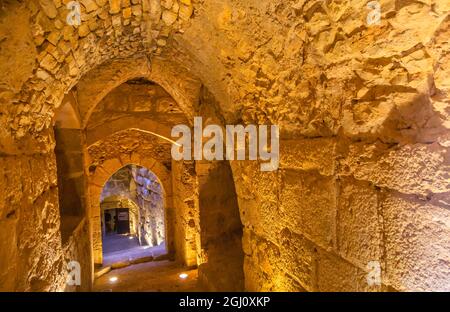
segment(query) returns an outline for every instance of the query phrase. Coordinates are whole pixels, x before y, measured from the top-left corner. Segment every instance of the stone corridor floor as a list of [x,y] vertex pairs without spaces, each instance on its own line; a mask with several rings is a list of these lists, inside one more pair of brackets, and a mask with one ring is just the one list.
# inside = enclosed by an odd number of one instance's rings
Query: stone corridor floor
[[130,261],[137,259],[151,256],[156,257],[162,255],[166,253],[165,245],[163,244],[154,247],[148,246],[140,246],[138,240],[135,236],[122,235],[116,234],[108,234],[103,239],[103,265],[104,267],[112,265],[114,263]]
[[[129,292],[133,291],[140,292],[174,292],[203,291],[197,284],[197,280],[198,274],[197,269],[188,269],[173,261],[163,260],[165,261],[156,261],[133,265],[120,269],[116,269],[109,272],[96,279],[94,284],[93,291],[98,292]],[[179,278],[182,273],[188,274],[185,279]]]

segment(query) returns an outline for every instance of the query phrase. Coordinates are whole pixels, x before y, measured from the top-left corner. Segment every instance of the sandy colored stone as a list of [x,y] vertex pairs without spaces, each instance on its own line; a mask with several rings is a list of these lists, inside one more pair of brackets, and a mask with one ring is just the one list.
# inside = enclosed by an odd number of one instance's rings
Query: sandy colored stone
[[[402,290],[409,290],[422,291],[430,289],[445,291],[449,289],[450,285],[448,278],[449,274],[449,266],[441,265],[450,261],[447,252],[450,242],[448,233],[450,228],[448,220],[449,216],[448,210],[427,203],[410,196],[387,194],[381,205],[385,222],[386,273],[385,277],[387,282],[397,289]],[[433,240],[433,244],[428,243]]]
[[[104,180],[128,163],[140,164],[158,172],[166,193],[167,243],[173,259],[198,266],[198,279],[210,290],[287,291],[425,291],[448,290],[449,268],[448,236],[450,123],[449,119],[450,5],[448,0],[415,2],[383,1],[380,25],[367,25],[367,1],[304,1],[260,0],[235,1],[83,0],[82,27],[66,26],[68,0],[3,1],[0,22],[0,226],[0,290],[34,291],[91,290],[92,264],[103,261],[99,201]],[[205,123],[232,124],[272,124],[280,126],[280,168],[275,172],[261,173],[258,161],[230,161],[231,173],[226,176],[219,165],[205,162],[173,164],[170,154],[170,131],[177,123],[192,126],[193,116],[202,116]],[[66,287],[67,261],[81,260],[83,287]],[[368,260],[381,261],[383,286],[369,288],[366,280]],[[87,141],[62,142],[54,126],[85,133]],[[68,216],[66,201],[79,208],[90,204],[76,216]],[[138,287],[134,273],[124,289],[148,290],[154,287]],[[148,240],[161,239],[160,233],[150,234]],[[230,283],[229,276],[239,276],[238,282]],[[137,182],[140,194],[147,190]],[[137,180],[147,179],[144,172]]]
[[86,37],[90,32],[89,26],[86,24],[82,24],[78,29],[78,33],[81,38],[84,37]]
[[164,10],[162,13],[162,19],[164,23],[168,26],[172,25],[175,22],[177,18],[177,14],[171,11]]
[[121,8],[121,0],[109,0],[110,10],[108,11],[112,14],[116,14],[120,12]]
[[132,14],[132,10],[131,7],[128,7],[122,10],[123,17],[124,19],[128,19],[130,18]]
[[[96,0],[81,0],[82,4],[85,8],[87,13],[89,13],[97,9],[98,9],[98,7],[95,1]],[[102,5],[104,4],[99,4]]]
[[55,5],[53,1],[51,0],[39,0],[39,3],[41,6],[46,15],[50,18],[54,18],[56,17],[58,13]]
[[179,7],[179,11],[178,13],[181,19],[185,20],[185,21],[189,20],[193,13],[193,7],[190,5],[182,5]]

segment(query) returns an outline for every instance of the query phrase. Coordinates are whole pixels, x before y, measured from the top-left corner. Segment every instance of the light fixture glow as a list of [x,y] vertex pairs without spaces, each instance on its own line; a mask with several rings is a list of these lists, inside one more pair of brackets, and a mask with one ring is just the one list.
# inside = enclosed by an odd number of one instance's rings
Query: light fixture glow
[[184,273],[182,273],[178,276],[182,279],[186,279],[188,276],[188,274]]
[[115,282],[119,279],[115,276],[112,277],[111,278],[110,276],[109,281],[114,283]]
[[129,236],[129,240],[132,240],[134,238],[131,236]]

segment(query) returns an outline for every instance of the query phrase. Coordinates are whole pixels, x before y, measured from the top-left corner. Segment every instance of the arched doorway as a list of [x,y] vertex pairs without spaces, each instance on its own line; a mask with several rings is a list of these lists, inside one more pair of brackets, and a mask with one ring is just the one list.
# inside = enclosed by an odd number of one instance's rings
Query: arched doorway
[[155,257],[166,253],[165,241],[166,239],[165,222],[164,199],[163,189],[157,176],[147,168],[135,165],[126,165],[115,172],[104,184],[100,198],[103,262],[103,266],[125,261],[134,261],[147,257]]

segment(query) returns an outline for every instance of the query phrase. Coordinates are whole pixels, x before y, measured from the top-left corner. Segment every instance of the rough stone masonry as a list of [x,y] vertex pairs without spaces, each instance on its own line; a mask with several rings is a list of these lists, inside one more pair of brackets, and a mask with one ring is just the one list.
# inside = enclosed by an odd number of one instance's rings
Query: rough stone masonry
[[[94,265],[102,263],[100,194],[104,185],[113,174],[129,164],[144,167],[156,175],[163,188],[167,249],[171,259],[184,265],[198,267],[198,280],[210,290],[287,291],[450,291],[450,4],[448,0],[403,1],[380,0],[380,23],[367,25],[367,0],[309,0],[80,0],[81,25],[67,25],[68,0],[5,0],[0,2],[0,290],[17,291],[92,290]],[[261,172],[257,161],[174,161],[170,156],[170,128],[181,123],[191,126],[195,116],[202,117],[206,125],[278,125],[280,129],[280,165],[276,171]],[[66,286],[67,262],[77,260],[81,266],[81,286]],[[380,264],[380,283],[367,283],[373,261]]]

